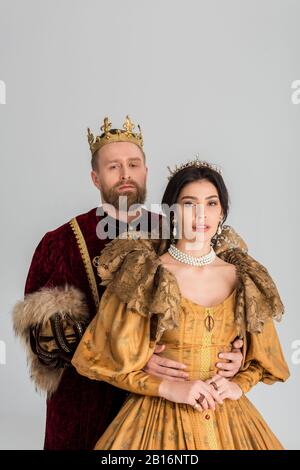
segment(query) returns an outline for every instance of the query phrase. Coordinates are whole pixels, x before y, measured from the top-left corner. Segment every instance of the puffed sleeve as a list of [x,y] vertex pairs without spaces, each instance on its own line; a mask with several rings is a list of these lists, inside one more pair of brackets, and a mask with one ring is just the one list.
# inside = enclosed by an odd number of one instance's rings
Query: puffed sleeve
[[244,339],[244,364],[238,374],[232,378],[232,381],[238,384],[245,394],[260,381],[268,384],[272,384],[277,381],[284,382],[290,375],[288,366],[284,358],[282,350],[274,323],[272,319],[266,320],[262,331],[254,333],[248,333]]
[[120,301],[117,295],[106,290],[101,299],[98,312],[86,330],[83,337],[76,350],[72,360],[72,364],[80,374],[92,379],[104,381],[122,389],[139,394],[154,396],[159,396],[158,390],[162,379],[149,375],[142,370],[154,352],[155,341],[151,339],[151,315],[143,315],[134,310],[128,308],[128,304]]

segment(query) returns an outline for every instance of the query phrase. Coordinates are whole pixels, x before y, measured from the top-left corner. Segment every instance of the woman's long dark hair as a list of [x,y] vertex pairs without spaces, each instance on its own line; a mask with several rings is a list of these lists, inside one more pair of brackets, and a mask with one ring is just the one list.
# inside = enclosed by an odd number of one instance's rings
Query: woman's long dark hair
[[[188,167],[181,170],[170,179],[163,196],[161,204],[170,207],[176,204],[180,193],[184,186],[189,183],[206,179],[215,186],[217,190],[223,212],[223,223],[226,219],[229,211],[229,197],[227,189],[222,176],[216,171],[208,167]],[[173,223],[173,215],[166,214],[167,216],[164,220],[163,224],[167,224],[168,233],[172,234],[174,224]],[[162,240],[160,245],[159,254],[165,253],[171,244],[171,237],[168,239]]]

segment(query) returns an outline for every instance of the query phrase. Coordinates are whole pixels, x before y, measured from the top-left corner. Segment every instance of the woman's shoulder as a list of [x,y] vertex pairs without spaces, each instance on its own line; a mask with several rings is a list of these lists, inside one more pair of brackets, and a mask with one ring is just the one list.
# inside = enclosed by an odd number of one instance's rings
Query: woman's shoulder
[[219,255],[231,249],[238,249],[244,252],[248,252],[248,248],[246,243],[239,233],[238,234],[233,227],[229,225],[224,225],[221,234],[217,236],[217,237],[214,243],[214,249],[217,255]]
[[220,281],[228,286],[230,291],[234,289],[237,286],[238,282],[238,275],[236,266],[218,257],[216,257],[215,261],[212,265],[212,269],[214,269],[215,267],[216,278],[220,280]]
[[101,285],[106,285],[110,283],[120,270],[125,266],[129,273],[137,272],[147,260],[150,267],[149,259],[153,263],[158,263],[158,257],[155,250],[155,243],[143,232],[126,232],[124,233],[107,244],[99,256],[97,256],[93,259],[93,263],[101,280]]
[[284,312],[284,307],[275,283],[266,267],[246,252],[239,249],[231,249],[220,255],[222,259],[236,267],[238,278],[238,293],[237,316],[245,325],[248,332],[258,332],[262,330],[263,325],[267,319],[271,318],[280,321]]
[[143,316],[151,316],[155,314],[159,315],[160,319],[160,328],[174,327],[177,323],[177,318],[180,299],[180,293],[174,277],[164,268],[155,248],[155,241],[143,236],[143,233],[137,232],[133,238],[133,233],[126,233],[126,238],[119,237],[115,239],[106,246],[96,261],[97,271],[101,279],[101,285],[107,286],[107,294],[112,293],[116,295],[120,301],[126,303],[128,309],[137,313]]
[[234,270],[234,267],[232,263],[230,263],[218,256],[216,256],[215,260],[212,266],[218,268],[228,268],[230,270]]
[[[97,270],[98,274],[101,279],[101,285],[108,286],[119,284],[123,286],[128,287],[141,287],[146,295],[149,290],[149,286],[153,283],[157,286],[164,283],[171,284],[176,283],[173,275],[166,267],[162,259],[165,255],[159,255],[160,240],[150,238],[148,233],[140,232],[126,232],[121,235],[110,242],[102,251],[100,255],[93,259],[93,263]],[[133,289],[128,289],[129,294]]]
[[260,262],[252,256],[246,251],[240,248],[231,248],[219,254],[218,257],[220,264],[223,263],[223,266],[234,266],[240,274],[247,274],[254,277],[259,277],[263,276],[265,279],[269,279],[271,277],[266,267]]

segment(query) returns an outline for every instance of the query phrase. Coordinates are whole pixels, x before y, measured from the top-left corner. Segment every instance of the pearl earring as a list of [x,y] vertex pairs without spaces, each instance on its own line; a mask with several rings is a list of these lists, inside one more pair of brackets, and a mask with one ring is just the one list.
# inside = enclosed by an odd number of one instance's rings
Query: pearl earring
[[222,221],[220,221],[218,225],[217,234],[218,235],[220,235],[222,232]]
[[177,235],[177,230],[176,226],[177,222],[175,218],[173,221],[173,229],[172,231],[173,239],[175,239]]

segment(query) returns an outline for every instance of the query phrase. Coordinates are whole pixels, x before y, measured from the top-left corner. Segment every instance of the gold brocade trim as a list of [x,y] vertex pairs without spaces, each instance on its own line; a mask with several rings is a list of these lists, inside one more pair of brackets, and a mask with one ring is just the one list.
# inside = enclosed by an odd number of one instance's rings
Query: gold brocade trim
[[[208,379],[211,366],[211,348],[210,348],[212,340],[212,329],[203,328],[204,332],[202,340],[201,359],[201,369],[207,371],[207,376],[204,380]],[[204,411],[202,413],[202,419],[204,419],[206,429],[207,429],[208,444],[210,449],[214,450],[218,450],[218,442],[217,437],[215,431],[215,422],[214,413],[210,410]],[[213,308],[205,308],[205,314],[212,318],[214,323],[213,314]],[[206,419],[207,414],[209,418]]]
[[89,284],[93,297],[96,308],[97,310],[99,305],[100,300],[99,299],[99,295],[96,281],[91,261],[85,240],[76,218],[75,216],[69,223],[74,233],[79,249],[84,266],[87,276]]

